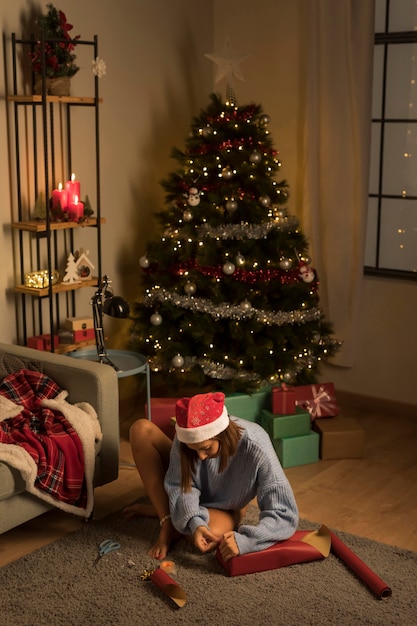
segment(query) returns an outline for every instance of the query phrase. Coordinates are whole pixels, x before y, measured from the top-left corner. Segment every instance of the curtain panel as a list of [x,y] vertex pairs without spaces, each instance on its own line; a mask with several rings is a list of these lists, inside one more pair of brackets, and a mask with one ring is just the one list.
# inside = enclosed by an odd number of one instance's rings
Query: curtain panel
[[332,322],[335,334],[342,343],[342,348],[332,360],[332,364],[347,367],[353,366],[355,354],[355,334],[359,316],[363,270],[366,221],[367,215],[371,117],[372,73],[374,38],[374,0],[305,0],[300,3],[300,81],[302,146],[299,219],[309,240],[313,260],[319,276],[321,304],[328,319]]

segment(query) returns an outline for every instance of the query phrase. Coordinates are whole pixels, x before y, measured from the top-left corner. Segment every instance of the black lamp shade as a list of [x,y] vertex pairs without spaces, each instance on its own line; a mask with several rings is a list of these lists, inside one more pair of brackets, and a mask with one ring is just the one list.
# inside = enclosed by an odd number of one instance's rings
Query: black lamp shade
[[103,304],[103,312],[108,315],[112,317],[119,318],[126,318],[129,316],[130,310],[129,304],[120,296],[113,296],[109,298],[106,298]]

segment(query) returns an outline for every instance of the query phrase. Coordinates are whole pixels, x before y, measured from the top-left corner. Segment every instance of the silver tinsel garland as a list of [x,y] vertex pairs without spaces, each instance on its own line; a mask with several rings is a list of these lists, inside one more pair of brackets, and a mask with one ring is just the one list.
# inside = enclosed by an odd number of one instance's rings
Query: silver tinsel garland
[[175,292],[171,292],[161,287],[154,287],[147,291],[147,296],[144,302],[145,306],[152,307],[154,302],[168,302],[173,304],[177,307],[181,307],[194,312],[210,314],[214,319],[229,319],[240,320],[253,318],[257,321],[264,324],[282,326],[288,324],[302,324],[321,319],[323,314],[320,308],[314,307],[308,310],[281,311],[276,312],[253,308],[244,309],[239,305],[234,305],[227,303],[222,303],[218,305],[214,305],[211,300],[181,295]]
[[[298,227],[299,223],[298,219],[294,216],[285,216],[281,218],[259,224],[251,224],[243,222],[239,224],[223,224],[217,227],[210,226],[209,224],[204,224],[196,228],[196,236],[200,239],[204,237],[208,237],[216,239],[235,239],[239,240],[246,239],[257,240],[266,238],[271,230],[290,231]],[[178,238],[179,234],[177,229],[167,228],[164,233],[164,237],[174,237]]]

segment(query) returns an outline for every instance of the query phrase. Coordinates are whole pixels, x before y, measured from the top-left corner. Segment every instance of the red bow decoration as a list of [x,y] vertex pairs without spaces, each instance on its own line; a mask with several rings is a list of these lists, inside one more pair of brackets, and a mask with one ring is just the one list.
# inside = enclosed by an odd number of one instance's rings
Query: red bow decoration
[[336,406],[335,399],[331,397],[324,387],[319,387],[312,385],[313,399],[304,401],[303,404],[310,414],[312,420],[318,417],[328,416],[332,415],[337,408]]

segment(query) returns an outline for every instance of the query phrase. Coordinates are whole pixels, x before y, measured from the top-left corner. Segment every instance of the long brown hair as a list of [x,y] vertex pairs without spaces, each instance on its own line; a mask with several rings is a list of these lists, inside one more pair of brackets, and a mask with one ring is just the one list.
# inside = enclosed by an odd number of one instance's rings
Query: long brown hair
[[[220,458],[219,469],[219,473],[225,470],[230,458],[236,453],[238,443],[242,435],[242,428],[231,420],[227,428],[213,439],[219,441],[219,454]],[[181,487],[183,492],[187,492],[191,490],[192,475],[195,469],[195,465],[198,458],[197,452],[189,448],[185,443],[180,443],[181,463]]]

